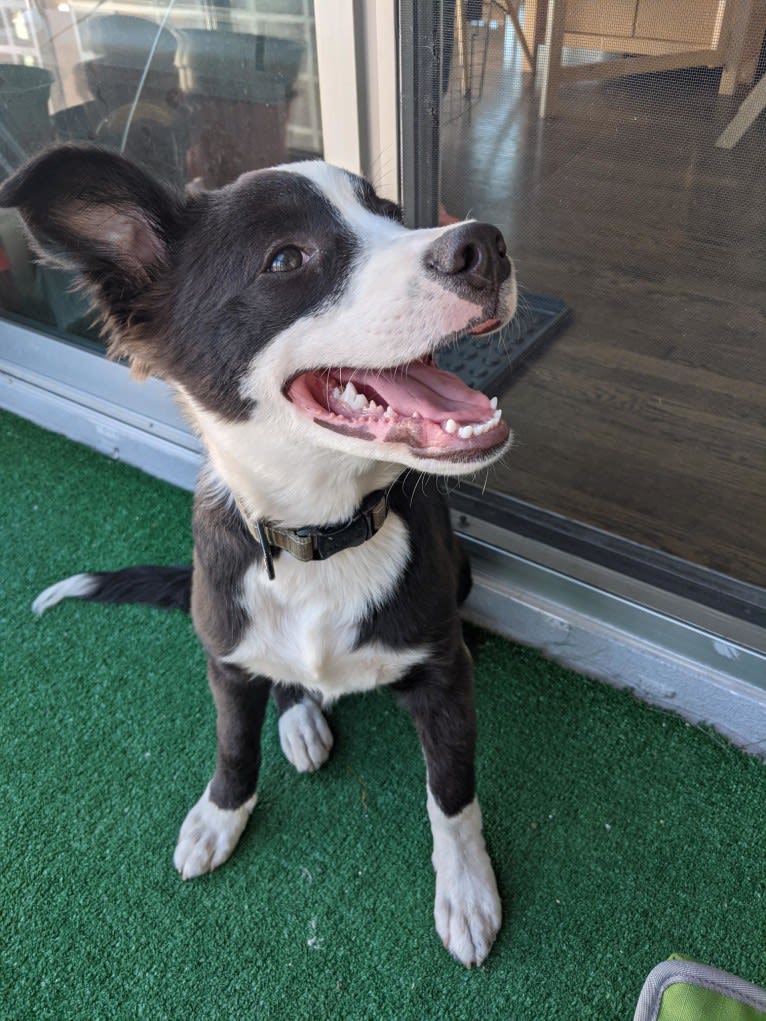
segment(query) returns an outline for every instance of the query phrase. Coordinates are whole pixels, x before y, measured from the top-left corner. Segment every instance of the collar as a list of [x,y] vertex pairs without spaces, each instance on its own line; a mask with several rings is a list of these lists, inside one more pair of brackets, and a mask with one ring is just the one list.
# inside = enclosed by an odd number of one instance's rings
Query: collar
[[385,490],[376,490],[366,496],[355,514],[349,519],[341,524],[322,527],[307,526],[295,529],[280,528],[261,519],[253,518],[245,509],[238,499],[234,497],[237,508],[251,535],[262,548],[266,568],[270,581],[275,578],[272,550],[284,550],[296,559],[304,562],[325,560],[342,550],[358,546],[370,539],[379,531],[387,517],[388,509]]

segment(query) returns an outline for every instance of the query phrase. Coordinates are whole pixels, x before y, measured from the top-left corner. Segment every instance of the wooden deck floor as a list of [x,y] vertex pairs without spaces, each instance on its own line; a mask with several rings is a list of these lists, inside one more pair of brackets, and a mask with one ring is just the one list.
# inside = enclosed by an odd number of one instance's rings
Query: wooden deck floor
[[518,439],[505,464],[493,472],[489,485],[521,499],[759,585],[766,585],[766,183],[766,118],[761,118],[732,153],[714,148],[714,141],[742,98],[718,97],[716,72],[694,71],[568,86],[563,91],[560,117],[540,123],[529,75],[522,75],[503,49],[502,31],[492,33],[484,97],[471,112],[444,127],[442,145],[442,200],[450,212],[498,222],[505,231],[522,281],[529,289],[565,299],[575,310],[571,326],[521,370],[500,400]]

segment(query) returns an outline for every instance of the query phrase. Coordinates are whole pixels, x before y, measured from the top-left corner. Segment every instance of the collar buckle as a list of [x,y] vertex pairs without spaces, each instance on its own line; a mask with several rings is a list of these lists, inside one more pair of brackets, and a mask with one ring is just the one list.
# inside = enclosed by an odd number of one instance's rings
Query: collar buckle
[[283,550],[302,562],[325,560],[342,550],[357,547],[373,537],[381,528],[387,516],[388,510],[385,490],[377,490],[366,496],[356,514],[347,521],[337,526],[321,527],[305,527],[297,529],[284,529],[270,525],[261,520],[252,521],[240,507],[240,512],[251,534],[261,546],[269,579],[275,578],[272,549]]
[[310,559],[317,560],[324,560],[344,549],[357,547],[361,545],[375,534],[369,512],[360,512],[356,516],[346,523],[336,527],[325,529],[304,528],[295,530],[295,534],[300,538],[309,538],[311,543],[312,555]]

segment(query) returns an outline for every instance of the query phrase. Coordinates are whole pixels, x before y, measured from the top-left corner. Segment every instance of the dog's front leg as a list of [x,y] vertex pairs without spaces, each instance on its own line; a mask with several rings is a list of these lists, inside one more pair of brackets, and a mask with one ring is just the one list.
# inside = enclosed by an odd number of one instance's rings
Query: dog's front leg
[[268,679],[250,676],[238,669],[211,658],[208,662],[208,676],[217,710],[217,761],[214,776],[200,799],[190,811],[182,825],[174,855],[174,864],[184,879],[193,878],[213,870],[227,860],[235,848],[256,803],[256,791],[260,762],[260,736],[271,684]]
[[434,916],[437,931],[448,951],[467,967],[481,964],[488,954],[501,925],[502,911],[493,869],[484,844],[481,813],[476,795],[474,762],[476,730],[471,656],[461,641],[449,666],[433,662],[416,667],[395,689],[400,700],[412,715],[422,745],[427,767],[427,806],[433,837],[433,864],[436,875]]

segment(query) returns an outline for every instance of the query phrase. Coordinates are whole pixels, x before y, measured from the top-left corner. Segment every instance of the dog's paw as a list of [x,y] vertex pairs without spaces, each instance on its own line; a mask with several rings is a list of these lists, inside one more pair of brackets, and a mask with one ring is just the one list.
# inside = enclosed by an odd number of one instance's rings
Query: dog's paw
[[437,931],[446,949],[466,967],[482,964],[489,953],[502,923],[502,910],[493,869],[484,844],[480,806],[476,798],[455,816],[445,816],[429,788],[427,804],[434,842],[432,860],[436,875],[434,918]]
[[468,968],[483,963],[490,951],[501,926],[502,909],[492,866],[487,853],[483,851],[470,861],[454,861],[439,868],[436,874],[436,890],[434,916],[437,931],[445,947],[456,959]]
[[300,702],[293,705],[279,717],[278,724],[280,743],[285,756],[298,772],[313,772],[320,768],[328,758],[333,745],[333,736],[322,712],[319,706],[313,698],[307,697]]
[[225,862],[230,857],[238,842],[257,800],[256,794],[236,810],[219,809],[210,799],[208,786],[203,795],[187,815],[181,827],[173,859],[175,867],[184,879],[195,878],[213,870]]

